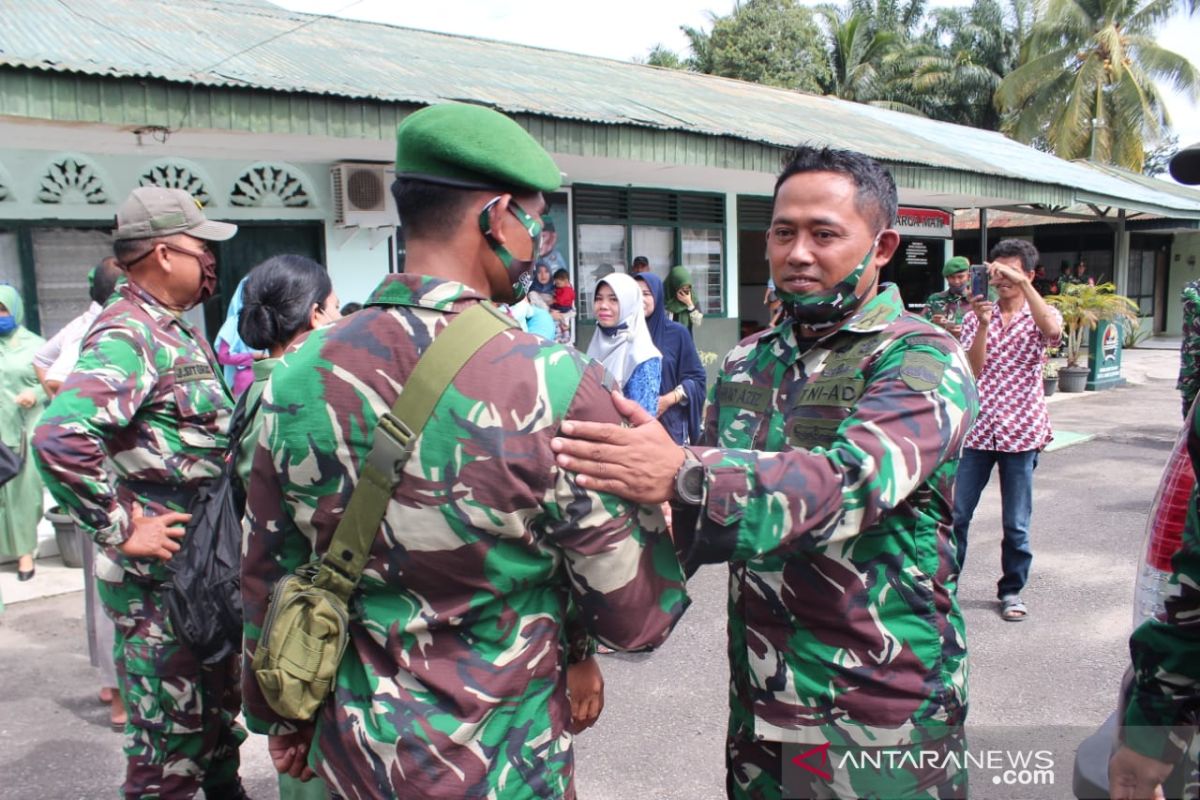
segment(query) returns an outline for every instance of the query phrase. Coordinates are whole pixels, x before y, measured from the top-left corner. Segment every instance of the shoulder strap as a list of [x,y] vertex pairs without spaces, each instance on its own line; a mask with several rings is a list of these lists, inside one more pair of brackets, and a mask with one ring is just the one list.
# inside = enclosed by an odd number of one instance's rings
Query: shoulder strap
[[251,390],[249,389],[238,398],[232,414],[227,436],[228,440],[225,456],[224,473],[231,476],[235,474],[238,462],[242,452],[242,440],[249,426],[254,419],[262,403],[262,393],[260,392],[251,406],[247,407],[247,396]]
[[415,442],[443,394],[469,359],[486,343],[499,333],[515,326],[515,322],[489,303],[479,303],[458,315],[433,341],[419,359],[390,411],[381,416],[374,434],[371,449],[360,470],[358,480],[344,514],[337,527],[314,582],[347,600],[357,584],[369,555],[370,548]]

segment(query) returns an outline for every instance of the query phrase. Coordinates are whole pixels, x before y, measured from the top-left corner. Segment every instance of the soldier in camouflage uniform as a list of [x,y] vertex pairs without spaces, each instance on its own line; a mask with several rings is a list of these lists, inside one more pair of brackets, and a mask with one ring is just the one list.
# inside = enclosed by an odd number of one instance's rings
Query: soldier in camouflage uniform
[[1177,388],[1182,397],[1182,410],[1185,417],[1200,389],[1200,279],[1186,283],[1181,292],[1183,315],[1180,367]]
[[[118,210],[113,252],[129,277],[92,325],[74,369],[42,417],[33,447],[45,482],[56,500],[104,551],[96,566],[99,596],[116,625],[120,689],[127,710],[125,796],[131,798],[192,798],[203,788],[207,798],[241,798],[238,748],[246,733],[234,721],[240,702],[236,657],[205,667],[175,637],[166,613],[163,584],[168,575],[165,562],[178,550],[189,500],[200,485],[220,473],[232,403],[208,343],[179,316],[210,296],[216,287],[216,266],[205,242],[227,239],[237,231],[234,225],[206,220],[193,198],[181,190],[139,187]],[[106,472],[106,462],[116,475],[115,485]]]
[[[1122,744],[1113,755],[1109,767],[1110,796],[1115,800],[1140,800],[1156,796],[1153,792],[1185,755],[1190,758],[1191,772],[1188,798],[1196,796],[1200,775],[1196,775],[1197,751],[1200,747],[1197,726],[1200,722],[1200,487],[1193,488],[1180,548],[1172,558],[1171,595],[1167,598],[1164,618],[1144,621],[1131,636],[1133,679],[1124,699],[1120,740]],[[1185,419],[1196,390],[1196,352],[1200,345],[1200,329],[1196,328],[1200,299],[1197,280],[1184,286],[1184,362],[1180,377]],[[1170,166],[1172,175],[1183,184],[1200,184],[1200,145],[1194,145],[1177,153]],[[1194,470],[1200,472],[1200,420],[1194,414],[1188,421],[1187,446]]]
[[[568,661],[587,661],[586,637],[569,648],[563,622],[569,605],[599,642],[620,650],[649,648],[662,643],[688,603],[681,570],[658,507],[643,508],[580,487],[556,465],[549,444],[566,415],[617,422],[602,368],[574,350],[511,329],[490,340],[468,362],[439,402],[407,463],[353,599],[350,638],[333,691],[313,724],[296,724],[273,713],[247,668],[244,684],[245,710],[251,729],[268,733],[276,767],[298,777],[313,767],[335,794],[349,798],[573,798],[572,715],[565,676]],[[537,254],[545,192],[559,188],[561,174],[547,153],[514,121],[483,107],[446,104],[414,112],[398,129],[395,196],[406,239],[405,272],[385,279],[362,310],[312,334],[277,367],[263,396],[263,428],[249,483],[248,536],[242,565],[247,666],[254,657],[271,588],[283,575],[327,548],[350,497],[380,415],[390,408],[420,356],[458,313],[490,298],[511,303]]]
[[968,294],[969,270],[970,265],[967,259],[961,256],[954,256],[944,264],[943,273],[948,289],[931,294],[927,299],[923,315],[927,319],[944,328],[957,338],[961,335],[963,316],[972,308]]
[[[688,566],[729,560],[730,719],[727,748],[727,791],[739,798],[820,797],[950,797],[964,792],[965,776],[952,758],[967,711],[964,621],[956,600],[957,570],[950,526],[954,471],[963,440],[978,409],[978,397],[959,343],[941,329],[905,311],[896,286],[877,287],[878,272],[897,249],[895,184],[882,166],[858,153],[801,147],[778,179],[767,255],[787,315],[784,324],[746,339],[727,356],[711,397],[701,446],[675,447],[659,425],[621,401],[617,406],[640,426],[631,430],[570,421],[553,444],[561,465],[580,472],[579,484],[645,503],[675,498],[676,545],[689,547]],[[847,765],[841,757],[881,748],[930,753],[922,769],[874,770]],[[801,769],[797,782],[781,788],[782,761],[815,748],[829,760],[809,762],[828,777]]]

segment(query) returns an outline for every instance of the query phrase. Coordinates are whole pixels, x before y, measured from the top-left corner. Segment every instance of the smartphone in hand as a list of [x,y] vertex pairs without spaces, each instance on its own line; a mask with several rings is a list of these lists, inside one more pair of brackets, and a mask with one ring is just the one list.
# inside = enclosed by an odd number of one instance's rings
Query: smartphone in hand
[[987,298],[988,294],[989,278],[988,269],[986,265],[980,264],[970,266],[969,272],[970,276],[970,295],[972,299],[976,297],[982,297]]

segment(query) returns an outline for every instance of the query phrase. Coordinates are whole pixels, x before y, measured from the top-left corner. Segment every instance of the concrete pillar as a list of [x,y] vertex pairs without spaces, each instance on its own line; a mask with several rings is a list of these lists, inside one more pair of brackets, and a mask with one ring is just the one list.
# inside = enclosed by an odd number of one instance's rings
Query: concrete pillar
[[1114,281],[1117,293],[1122,294],[1128,294],[1129,284],[1129,264],[1130,238],[1126,226],[1126,211],[1122,209],[1118,211],[1117,224],[1114,236]]
[[725,285],[726,317],[735,320],[739,319],[739,299],[740,289],[737,206],[737,194],[729,191],[725,196],[725,214],[726,224],[724,236],[725,242]]
[[985,263],[987,260],[989,248],[987,230],[988,210],[985,208],[979,208],[980,254],[979,263]]

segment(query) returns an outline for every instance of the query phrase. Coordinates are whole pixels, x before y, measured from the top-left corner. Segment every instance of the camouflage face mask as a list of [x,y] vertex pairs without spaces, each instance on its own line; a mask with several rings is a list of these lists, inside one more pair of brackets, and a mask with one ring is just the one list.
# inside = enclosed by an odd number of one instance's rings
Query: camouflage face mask
[[518,302],[526,295],[534,276],[534,263],[540,251],[543,228],[543,222],[526,213],[514,200],[509,201],[508,210],[522,225],[530,237],[532,246],[530,260],[518,259],[505,247],[497,241],[491,227],[490,214],[493,207],[501,200],[497,197],[487,203],[481,213],[479,220],[480,229],[487,241],[490,248],[497,256],[505,268],[512,284],[513,298],[505,302]]
[[855,269],[833,287],[830,292],[819,294],[799,294],[783,290],[777,287],[776,294],[782,302],[782,308],[785,314],[798,324],[820,331],[834,327],[855,311],[874,284],[874,280],[864,288],[862,296],[857,293],[858,284],[871,261],[879,242],[878,234],[870,249]]

